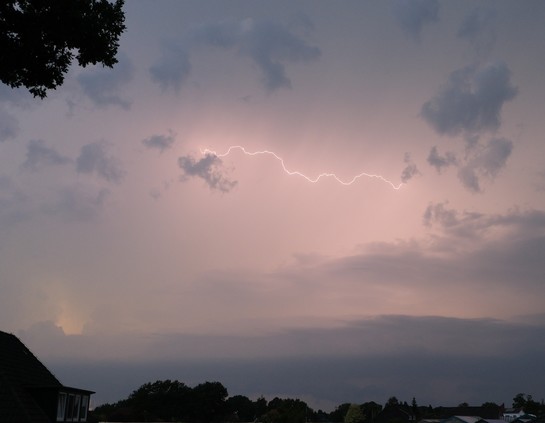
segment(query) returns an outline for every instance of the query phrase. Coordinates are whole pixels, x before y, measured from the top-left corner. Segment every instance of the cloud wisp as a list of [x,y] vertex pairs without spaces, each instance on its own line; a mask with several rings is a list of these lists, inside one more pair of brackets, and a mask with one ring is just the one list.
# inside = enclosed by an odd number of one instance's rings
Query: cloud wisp
[[26,159],[21,166],[24,169],[32,171],[36,171],[48,166],[60,166],[68,164],[72,162],[71,159],[62,155],[55,149],[47,146],[45,140],[30,140],[27,147]]
[[127,55],[119,54],[119,61],[113,69],[105,68],[100,68],[86,71],[80,74],[77,79],[84,92],[97,107],[116,106],[126,110],[130,108],[132,102],[122,97],[119,93],[120,89],[132,80],[134,72],[134,67]]
[[436,146],[433,146],[428,156],[427,160],[430,165],[436,168],[437,172],[441,174],[442,170],[453,165],[457,165],[458,161],[455,154],[451,152],[446,152],[444,156],[441,156],[438,151]]
[[149,149],[153,149],[157,150],[161,153],[171,148],[175,141],[176,134],[170,130],[167,135],[159,134],[153,135],[149,137],[142,140],[143,145]]
[[83,146],[79,155],[76,161],[76,169],[78,173],[95,174],[109,182],[118,183],[122,180],[125,174],[120,162],[115,156],[108,156],[106,149],[106,143],[102,142],[96,142],[92,143],[89,143]]
[[465,164],[459,168],[458,176],[463,185],[472,192],[482,192],[482,188],[479,180],[484,177],[490,180],[494,180],[501,169],[505,167],[507,160],[511,154],[513,149],[513,142],[505,138],[493,138],[484,146],[479,148]]
[[436,0],[395,0],[392,6],[394,15],[398,23],[407,36],[416,41],[420,40],[421,33],[425,25],[426,25],[439,21],[439,2]]
[[496,39],[496,35],[493,24],[496,14],[494,10],[486,8],[476,7],[476,8],[467,13],[458,30],[457,37],[468,40],[478,54],[482,56],[488,53],[493,49]]
[[420,173],[415,163],[413,163],[410,153],[405,153],[404,157],[404,161],[406,165],[406,166],[403,170],[401,175],[401,179],[402,183],[406,183],[416,175],[420,174]]
[[191,65],[188,54],[184,48],[172,42],[162,42],[162,58],[149,68],[152,81],[158,84],[164,92],[171,89],[178,94],[182,86],[189,76],[191,71]]
[[232,190],[237,184],[237,180],[231,180],[224,175],[225,171],[222,160],[217,155],[211,154],[207,154],[200,159],[196,159],[190,155],[179,157],[178,162],[179,167],[183,170],[183,174],[180,180],[185,181],[192,177],[196,177],[201,179],[208,185],[211,190],[215,190],[226,193]]
[[17,119],[10,114],[6,112],[3,108],[0,108],[0,142],[3,142],[9,139],[16,137],[19,131],[19,124]]

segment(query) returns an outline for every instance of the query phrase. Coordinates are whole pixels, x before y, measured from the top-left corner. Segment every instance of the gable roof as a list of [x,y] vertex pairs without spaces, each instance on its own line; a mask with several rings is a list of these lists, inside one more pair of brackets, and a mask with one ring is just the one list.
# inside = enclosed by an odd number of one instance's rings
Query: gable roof
[[0,331],[0,372],[8,381],[24,387],[37,388],[57,388],[63,386],[58,380],[32,353],[15,335],[6,333]]
[[63,386],[58,380],[32,353],[16,336],[0,331],[0,421],[16,423],[49,423],[50,420],[42,409],[36,402],[31,394],[32,390],[43,389],[58,389]]

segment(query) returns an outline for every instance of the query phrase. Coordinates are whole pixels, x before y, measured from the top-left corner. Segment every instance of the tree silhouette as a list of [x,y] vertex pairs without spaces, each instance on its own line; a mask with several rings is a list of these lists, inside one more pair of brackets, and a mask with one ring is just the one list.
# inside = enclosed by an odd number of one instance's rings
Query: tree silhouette
[[35,96],[45,98],[47,89],[54,89],[63,83],[65,75],[75,56],[80,67],[100,63],[104,66],[111,67],[117,62],[116,56],[118,48],[119,37],[125,29],[123,8],[124,0],[116,0],[112,3],[106,0],[3,0],[0,3],[0,80],[12,88],[24,86]]

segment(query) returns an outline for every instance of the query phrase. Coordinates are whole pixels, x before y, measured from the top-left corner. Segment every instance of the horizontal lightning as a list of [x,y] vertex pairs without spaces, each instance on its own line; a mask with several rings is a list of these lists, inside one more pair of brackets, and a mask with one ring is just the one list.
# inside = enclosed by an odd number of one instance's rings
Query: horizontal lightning
[[221,158],[229,155],[234,150],[240,150],[246,155],[250,156],[265,155],[270,155],[280,162],[284,172],[291,176],[296,175],[301,177],[312,183],[316,183],[323,178],[332,178],[341,184],[346,186],[354,184],[360,178],[364,177],[377,179],[390,185],[393,189],[398,190],[405,184],[402,183],[396,184],[378,174],[371,174],[364,172],[359,173],[349,180],[343,180],[333,173],[329,173],[325,172],[320,174],[314,178],[312,178],[298,171],[289,170],[286,166],[283,159],[274,152],[268,150],[264,150],[252,152],[246,150],[243,146],[236,145],[234,146],[230,146],[226,152],[221,154],[209,149],[200,150],[203,155],[212,155]]

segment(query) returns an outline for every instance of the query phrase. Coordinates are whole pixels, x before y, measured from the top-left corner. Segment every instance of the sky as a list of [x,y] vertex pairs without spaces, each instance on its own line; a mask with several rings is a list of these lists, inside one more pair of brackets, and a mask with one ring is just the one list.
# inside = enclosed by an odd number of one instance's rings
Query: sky
[[545,25],[545,1],[390,1],[166,1],[138,0],[125,3],[126,31],[122,36],[115,68],[71,66],[62,86],[40,101],[23,90],[0,86],[0,329],[18,335],[65,385],[94,390],[93,406],[123,399],[145,382],[175,378],[191,386],[207,381],[221,381],[231,395],[299,398],[328,412],[343,402],[384,402],[390,397],[437,406],[491,401],[509,406],[518,392],[545,399],[545,120]]

